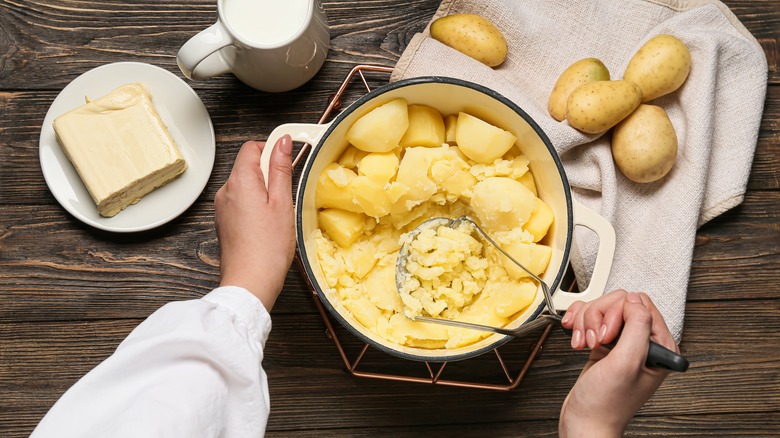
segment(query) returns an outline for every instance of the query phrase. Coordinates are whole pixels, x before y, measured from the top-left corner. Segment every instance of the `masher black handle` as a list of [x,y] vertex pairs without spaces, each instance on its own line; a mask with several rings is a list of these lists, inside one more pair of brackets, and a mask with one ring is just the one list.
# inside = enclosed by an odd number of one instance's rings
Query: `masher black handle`
[[[648,353],[645,366],[653,368],[661,368],[676,372],[686,372],[689,366],[689,361],[675,352],[649,339]],[[619,336],[615,340],[602,346],[611,350],[615,346]],[[572,330],[562,327],[564,332],[570,337],[572,334]]]

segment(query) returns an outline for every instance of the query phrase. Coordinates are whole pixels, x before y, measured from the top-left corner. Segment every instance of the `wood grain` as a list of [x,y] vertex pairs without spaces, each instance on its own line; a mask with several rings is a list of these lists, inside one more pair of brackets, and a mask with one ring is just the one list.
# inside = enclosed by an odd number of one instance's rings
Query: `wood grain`
[[[54,199],[44,181],[38,161],[38,138],[47,109],[65,84],[91,68],[111,62],[136,61],[158,65],[181,77],[174,56],[181,44],[217,18],[214,0],[97,0],[0,0],[0,405],[0,437],[27,437],[42,416],[66,389],[108,355],[137,324],[168,301],[199,298],[219,282],[219,250],[213,223],[213,196],[229,174],[235,155],[244,139],[263,139],[280,123],[317,121],[336,87],[356,63],[393,66],[413,35],[423,29],[439,4],[439,0],[390,1],[324,0],[331,27],[332,46],[326,64],[311,83],[289,93],[270,94],[252,90],[228,75],[207,81],[188,82],[202,99],[214,123],[218,154],[209,184],[191,208],[169,224],[147,232],[121,235],[96,230],[71,217]],[[780,254],[780,11],[775,0],[732,0],[724,2],[758,40],[768,60],[768,91],[745,202],[702,227],[697,234],[688,291],[682,350],[692,365],[687,374],[671,376],[629,426],[628,436],[780,436]],[[300,273],[293,266],[272,315],[274,327],[267,344],[264,365],[268,372],[273,410],[268,425],[268,437],[556,436],[559,407],[586,359],[585,352],[571,352],[566,335],[555,329],[519,389],[507,393],[360,378],[348,374]],[[446,365],[445,376],[504,383],[494,355]],[[359,369],[426,376],[425,367],[369,349]],[[510,342],[499,350],[512,370],[518,370],[534,341],[529,337]],[[336,333],[353,361],[363,344],[337,324]],[[387,75],[368,75],[371,87],[387,82]],[[348,90],[346,104],[364,92],[359,87]]]

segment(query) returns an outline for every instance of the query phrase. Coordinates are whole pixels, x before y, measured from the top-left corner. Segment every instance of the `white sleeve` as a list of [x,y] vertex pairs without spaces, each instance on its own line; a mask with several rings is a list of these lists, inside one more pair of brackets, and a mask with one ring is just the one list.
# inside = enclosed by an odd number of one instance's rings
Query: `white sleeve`
[[264,434],[269,412],[269,397],[266,374],[261,366],[264,345],[271,328],[270,316],[259,300],[244,289],[236,287],[220,287],[198,300],[168,303],[142,323],[123,341],[112,355],[82,378],[59,399],[33,432],[32,437],[237,437],[260,436]]

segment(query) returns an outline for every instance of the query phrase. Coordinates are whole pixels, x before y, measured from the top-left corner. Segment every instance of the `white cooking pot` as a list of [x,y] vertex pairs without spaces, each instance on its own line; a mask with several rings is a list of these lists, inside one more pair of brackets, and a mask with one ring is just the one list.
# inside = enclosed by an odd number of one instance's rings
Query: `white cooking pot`
[[[491,350],[510,340],[509,336],[494,334],[476,343],[454,349],[429,349],[404,346],[392,343],[372,332],[356,320],[329,289],[319,265],[313,235],[318,226],[314,199],[318,177],[325,166],[337,160],[346,147],[345,133],[357,119],[379,105],[397,98],[405,98],[409,104],[424,104],[437,108],[443,115],[467,112],[511,132],[517,137],[522,152],[529,160],[539,196],[554,211],[555,219],[544,242],[552,247],[552,257],[542,278],[553,292],[554,307],[558,310],[565,310],[576,300],[589,301],[603,295],[613,258],[615,246],[615,231],[607,220],[574,200],[561,162],[549,140],[536,123],[518,106],[494,91],[466,81],[444,77],[420,77],[391,83],[371,91],[344,110],[329,124],[287,124],[277,127],[268,138],[261,160],[261,169],[267,176],[271,149],[276,141],[287,133],[294,141],[307,143],[313,146],[303,168],[297,192],[295,214],[297,248],[304,273],[323,304],[338,321],[354,334],[371,345],[390,354],[412,360],[439,362],[471,358]],[[568,267],[573,231],[576,224],[591,229],[599,236],[599,248],[592,277],[587,288],[579,294],[557,290]],[[515,328],[537,317],[544,309],[543,294],[538,292],[534,303],[514,318],[506,327]]]

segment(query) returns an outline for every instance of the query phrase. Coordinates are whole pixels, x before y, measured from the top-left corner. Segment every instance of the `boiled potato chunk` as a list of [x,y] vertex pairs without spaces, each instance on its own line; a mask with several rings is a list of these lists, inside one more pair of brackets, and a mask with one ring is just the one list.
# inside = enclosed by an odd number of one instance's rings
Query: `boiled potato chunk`
[[350,144],[342,154],[337,161],[340,165],[348,169],[355,169],[358,165],[362,158],[366,156],[369,152],[361,151]]
[[399,312],[403,312],[403,304],[396,288],[395,279],[395,264],[383,264],[378,266],[371,270],[365,280],[366,291],[369,291],[369,300],[378,308],[382,310]]
[[409,124],[407,129],[400,141],[400,145],[403,147],[424,146],[429,147],[440,147],[445,141],[445,125],[441,114],[435,108],[425,105],[412,104],[408,106],[408,114]]
[[646,183],[657,181],[665,176],[672,168],[675,162],[678,146],[678,140],[672,124],[666,112],[659,106],[642,104],[629,116],[614,128],[612,142],[612,155],[618,167],[625,176],[635,182]]
[[384,184],[388,182],[394,177],[399,166],[399,158],[392,152],[386,152],[384,153],[370,153],[361,159],[358,165],[358,173],[371,179],[379,183]]
[[[373,272],[373,268],[377,262],[372,246],[368,242],[364,241],[358,242],[357,241],[349,247],[343,249],[342,252],[344,263],[347,271],[354,274],[359,279],[363,279],[369,272]],[[376,221],[368,220],[364,224],[374,223]]]
[[459,114],[456,126],[456,142],[463,153],[470,159],[479,163],[488,164],[503,156],[516,143],[516,137],[511,133],[486,122],[474,116],[461,112]]
[[346,134],[347,141],[358,149],[368,152],[389,152],[396,148],[407,129],[409,124],[407,104],[406,100],[399,98],[386,103],[372,110],[359,118],[349,129]]
[[445,142],[451,145],[457,145],[456,140],[455,133],[458,116],[454,114],[450,114],[444,118],[445,132]]
[[534,301],[538,287],[533,282],[526,280],[522,280],[518,282],[505,282],[494,289],[493,294],[485,298],[482,298],[471,307],[481,307],[487,312],[494,312],[501,317],[507,318],[526,308]]
[[474,14],[461,13],[438,18],[431,23],[430,30],[431,37],[450,47],[491,67],[497,66],[503,63],[507,55],[507,42],[500,30],[492,23],[484,17]]
[[554,217],[552,209],[540,199],[537,198],[536,203],[536,209],[528,221],[523,225],[523,229],[534,236],[534,242],[538,242],[545,237],[553,221]]
[[527,172],[517,180],[522,183],[527,188],[536,196],[538,196],[538,194],[535,182],[533,176],[531,172]]
[[376,328],[380,319],[383,319],[381,311],[366,298],[362,297],[361,298],[344,300],[343,304],[347,309],[359,323],[371,329]]
[[432,164],[443,156],[445,148],[436,148],[414,147],[412,148],[407,148],[399,166],[396,178],[396,182],[402,184],[408,188],[408,192],[398,200],[393,212],[402,213],[408,211],[414,206],[427,200],[438,191],[436,183],[430,177],[429,172]]
[[402,314],[394,314],[390,319],[390,330],[393,337],[400,340],[404,340],[413,345],[419,345],[419,341],[440,341],[438,348],[444,345],[444,341],[448,338],[447,328],[442,325],[433,324],[413,321]]
[[612,81],[599,81],[587,83],[578,87],[571,93],[567,102],[567,119],[570,125],[580,131],[591,134],[603,133],[621,121],[638,107],[642,100],[642,92],[638,85],[632,82],[624,80],[616,80]]
[[362,209],[353,201],[351,183],[357,177],[356,173],[339,165],[338,163],[330,163],[322,172],[318,178],[315,194],[315,204],[316,208],[338,208],[353,212],[362,212]]
[[482,225],[493,231],[504,231],[523,226],[529,219],[536,209],[537,203],[537,197],[521,183],[511,178],[505,177],[491,177],[477,183],[474,187],[471,207]]
[[[545,271],[551,258],[552,250],[551,246],[542,245],[534,243],[527,243],[520,241],[515,241],[502,248],[515,259],[519,263],[535,275],[539,276]],[[503,265],[507,272],[512,278],[519,279],[531,276],[527,272],[507,257],[502,255],[501,257]]]
[[393,204],[387,194],[385,187],[385,183],[378,182],[366,176],[357,176],[353,181],[351,185],[353,199],[367,215],[376,218],[380,218],[390,213],[390,209]]
[[610,80],[610,74],[603,62],[595,58],[585,58],[574,63],[565,69],[557,80],[550,95],[548,103],[548,110],[551,116],[558,121],[563,121],[566,117],[566,111],[568,98],[572,91],[581,85],[589,82]]
[[642,102],[646,102],[675,91],[684,83],[690,71],[691,65],[691,55],[686,45],[676,37],[666,34],[660,34],[647,41],[632,58],[626,68],[624,79],[636,83],[641,88],[643,96]]
[[353,244],[363,232],[365,228],[367,218],[363,214],[351,212],[335,208],[321,210],[318,214],[319,227],[335,242],[342,247],[348,247]]

